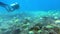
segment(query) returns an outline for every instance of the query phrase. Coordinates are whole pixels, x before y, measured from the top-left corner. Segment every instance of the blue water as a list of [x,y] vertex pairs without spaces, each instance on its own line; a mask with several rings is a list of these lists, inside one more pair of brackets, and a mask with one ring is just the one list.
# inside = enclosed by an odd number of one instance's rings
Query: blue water
[[[10,12],[6,11],[3,7],[0,7],[0,15],[5,15],[5,14],[9,15],[16,14],[20,14],[26,12],[27,12],[27,15],[30,13],[32,16],[33,14],[37,16],[38,13],[38,15],[42,14],[44,17],[44,15],[48,15],[51,14],[51,16],[53,12],[53,15],[57,13],[59,13],[56,15],[59,15],[60,11],[60,0],[0,0],[0,1],[5,3],[9,5],[16,2],[18,3],[20,7],[19,8],[19,9],[12,12]],[[48,14],[48,12],[49,12],[49,13]]]
[[[20,8],[12,12],[8,12],[6,9],[0,6],[0,22],[1,24],[0,24],[0,28],[2,28],[2,30],[4,30],[5,32],[4,33],[7,33],[8,34],[9,32],[11,33],[11,32],[14,32],[12,30],[15,29],[18,26],[18,27],[24,25],[24,24],[20,25],[21,23],[25,23],[27,21],[29,25],[31,25],[31,26],[35,24],[35,21],[36,23],[40,23],[40,19],[45,16],[49,16],[49,17],[52,17],[57,19],[59,19],[60,16],[60,0],[0,0],[0,2],[3,2],[9,5],[16,2],[19,4],[20,7],[19,7]],[[3,33],[3,31],[1,32],[1,29],[0,29],[0,33]],[[27,26],[27,28],[25,28],[25,29],[28,29],[30,26],[29,27]],[[10,32],[10,29],[12,29],[11,32]],[[33,23],[33,24],[29,24],[29,23]],[[24,29],[24,28],[21,28],[21,29]],[[5,30],[7,29],[7,32]],[[15,24],[16,26],[14,26]],[[35,18],[35,17],[37,17]],[[42,19],[43,20],[43,19]],[[30,21],[29,20],[30,20]],[[54,20],[53,20],[54,21]],[[45,22],[44,22],[45,23]],[[53,22],[52,22],[53,23]],[[12,26],[12,27],[11,26]],[[10,27],[11,27],[11,28]],[[17,29],[18,29],[18,28]],[[15,32],[14,33],[15,33]]]
[[2,2],[3,2],[7,4],[11,4],[15,2],[18,2],[20,6],[20,11],[38,11],[43,10],[41,11],[53,10],[60,10],[60,0],[0,0]]

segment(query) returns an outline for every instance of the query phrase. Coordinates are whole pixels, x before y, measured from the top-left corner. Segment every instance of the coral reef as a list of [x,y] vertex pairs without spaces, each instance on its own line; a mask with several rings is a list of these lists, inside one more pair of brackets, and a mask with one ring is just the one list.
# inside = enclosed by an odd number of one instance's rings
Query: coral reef
[[50,11],[46,12],[42,11],[37,11],[39,12],[34,12],[30,13],[32,12],[29,12],[25,13],[27,12],[18,14],[8,15],[0,15],[0,34],[60,34],[60,19],[59,12],[60,14],[59,10],[58,12]]

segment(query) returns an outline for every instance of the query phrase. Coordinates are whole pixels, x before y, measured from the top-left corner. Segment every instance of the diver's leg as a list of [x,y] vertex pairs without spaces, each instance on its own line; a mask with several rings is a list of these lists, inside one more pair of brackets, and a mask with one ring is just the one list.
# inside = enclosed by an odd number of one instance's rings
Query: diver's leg
[[2,2],[0,2],[0,6],[3,7],[8,11],[10,11],[10,7],[8,6],[9,5]]
[[0,2],[0,6],[4,7],[8,4],[6,4],[2,2]]
[[0,2],[0,6],[4,7],[8,12],[11,12],[19,8],[19,4],[16,3],[12,4],[11,5],[11,6],[2,2]]

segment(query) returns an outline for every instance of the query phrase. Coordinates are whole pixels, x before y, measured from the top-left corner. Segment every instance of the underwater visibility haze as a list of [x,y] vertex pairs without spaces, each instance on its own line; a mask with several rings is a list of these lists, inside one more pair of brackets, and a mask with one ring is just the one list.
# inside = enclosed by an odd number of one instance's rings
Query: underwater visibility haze
[[0,34],[60,34],[60,0],[0,0]]

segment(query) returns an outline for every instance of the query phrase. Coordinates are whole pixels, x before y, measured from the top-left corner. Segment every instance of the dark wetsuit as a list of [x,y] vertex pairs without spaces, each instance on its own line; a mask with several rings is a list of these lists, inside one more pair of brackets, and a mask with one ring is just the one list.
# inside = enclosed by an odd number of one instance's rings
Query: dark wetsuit
[[5,7],[7,4],[0,2],[0,6]]
[[0,6],[4,7],[8,12],[9,12],[13,11],[19,8],[19,5],[17,4],[13,6],[9,6],[9,5],[2,2],[0,2]]
[[11,11],[9,6],[6,4],[2,2],[0,2],[0,6],[5,8],[7,11]]

